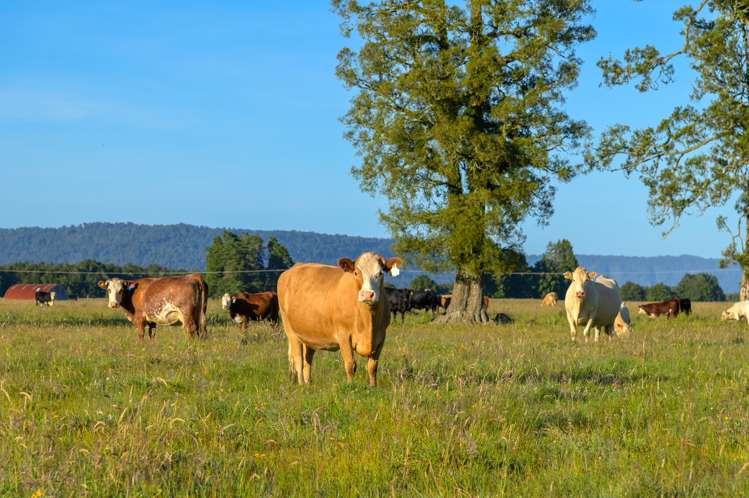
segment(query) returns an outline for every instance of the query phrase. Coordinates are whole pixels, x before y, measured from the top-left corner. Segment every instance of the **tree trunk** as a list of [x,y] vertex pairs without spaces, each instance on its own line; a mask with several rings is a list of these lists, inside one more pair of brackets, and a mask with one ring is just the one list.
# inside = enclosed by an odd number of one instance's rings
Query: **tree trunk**
[[745,269],[742,273],[742,278],[739,290],[739,301],[744,301],[749,300],[749,273],[748,275]]
[[454,284],[450,304],[445,314],[437,318],[438,323],[485,323],[489,321],[486,311],[483,306],[483,291],[480,278],[467,275],[459,271]]

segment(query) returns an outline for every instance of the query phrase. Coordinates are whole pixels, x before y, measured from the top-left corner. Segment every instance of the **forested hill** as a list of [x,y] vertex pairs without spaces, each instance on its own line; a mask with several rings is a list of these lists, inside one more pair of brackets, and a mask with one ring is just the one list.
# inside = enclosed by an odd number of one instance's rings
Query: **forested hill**
[[[89,223],[81,225],[56,228],[36,228],[0,229],[0,264],[23,262],[74,263],[87,259],[119,265],[132,264],[146,266],[154,264],[169,268],[204,269],[206,251],[213,238],[223,233],[223,229],[182,224],[174,225],[141,225],[130,223]],[[685,255],[677,256],[641,257],[578,255],[579,262],[590,269],[615,278],[620,282],[633,281],[643,285],[651,285],[659,281],[674,286],[685,273],[707,271],[717,276],[723,289],[731,293],[738,288],[740,274],[736,271],[719,271],[718,260]],[[296,231],[266,231],[229,229],[236,233],[253,233],[266,240],[273,235],[287,248],[295,261],[315,261],[333,263],[341,256],[354,257],[367,249],[389,256],[391,240]],[[527,261],[532,265],[538,258],[530,255]],[[443,275],[436,280],[446,280],[450,275]]]
[[[23,262],[74,263],[87,259],[120,265],[135,264],[144,266],[155,264],[169,268],[204,270],[206,252],[214,237],[222,235],[224,229],[183,224],[171,225],[144,225],[129,223],[87,223],[82,225],[53,228],[30,227],[13,229],[0,229],[0,264]],[[311,232],[228,229],[235,233],[252,233],[266,240],[274,236],[288,249],[294,261],[313,261],[333,263],[340,257],[354,257],[367,249],[389,256],[391,240],[386,239],[322,234]]]

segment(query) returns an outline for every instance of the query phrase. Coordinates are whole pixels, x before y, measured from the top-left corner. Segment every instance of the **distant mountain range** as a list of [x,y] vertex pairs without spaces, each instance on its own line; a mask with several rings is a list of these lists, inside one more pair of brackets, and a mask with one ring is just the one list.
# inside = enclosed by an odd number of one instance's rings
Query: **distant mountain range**
[[[184,224],[170,225],[144,225],[129,223],[87,223],[81,225],[52,228],[29,227],[13,229],[0,229],[0,264],[24,262],[75,263],[85,259],[121,265],[131,263],[145,266],[151,264],[177,269],[204,270],[206,251],[214,237],[222,235],[224,229]],[[579,262],[587,268],[612,277],[621,283],[631,281],[644,285],[650,285],[659,282],[674,285],[687,273],[709,272],[715,274],[725,292],[737,292],[741,274],[737,267],[720,270],[719,260],[687,255],[644,257],[585,255],[577,255]],[[275,237],[288,249],[294,261],[313,261],[333,263],[341,256],[353,257],[368,249],[389,256],[392,240],[388,239],[297,231],[270,231],[239,229],[228,229],[236,233],[252,233],[264,238]],[[432,276],[442,283],[452,278],[450,273]],[[533,264],[539,256],[528,255],[528,263]]]

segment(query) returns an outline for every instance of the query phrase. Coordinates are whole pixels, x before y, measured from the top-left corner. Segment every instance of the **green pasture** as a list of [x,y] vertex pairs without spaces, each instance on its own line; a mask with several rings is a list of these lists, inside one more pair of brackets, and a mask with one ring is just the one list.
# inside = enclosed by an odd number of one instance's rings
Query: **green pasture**
[[554,309],[540,307],[538,301],[494,300],[491,311],[508,313],[516,321],[508,325],[464,326],[431,324],[428,314],[411,315],[389,329],[380,364],[378,388],[367,387],[363,358],[353,384],[347,385],[339,353],[317,354],[309,386],[297,386],[288,381],[285,335],[280,328],[256,323],[244,337],[213,301],[209,307],[209,338],[189,344],[180,328],[158,328],[155,341],[141,341],[120,312],[107,309],[104,301],[61,302],[50,308],[0,300],[0,496],[17,496],[475,496],[737,496],[749,494],[749,345],[746,341],[746,323],[718,321],[725,303],[695,303],[693,316],[654,320],[634,314],[634,334],[630,338],[571,343],[561,303]]

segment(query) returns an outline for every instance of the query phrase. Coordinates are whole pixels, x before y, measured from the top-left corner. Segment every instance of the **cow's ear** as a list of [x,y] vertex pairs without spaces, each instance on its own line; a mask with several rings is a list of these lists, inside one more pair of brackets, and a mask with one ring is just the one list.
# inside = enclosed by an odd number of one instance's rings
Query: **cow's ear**
[[385,261],[384,266],[387,272],[389,272],[393,277],[397,277],[400,273],[400,269],[403,265],[403,260],[399,257],[392,257]]
[[588,271],[587,276],[589,280],[594,280],[597,276],[598,275],[597,272],[589,272]]
[[338,263],[337,261],[338,266],[344,270],[346,272],[353,272],[355,268],[355,264],[354,263],[351,259],[347,258],[339,258]]
[[99,280],[97,283],[97,285],[99,288],[106,289],[107,287],[107,281],[103,280]]
[[236,303],[236,297],[231,297],[231,302],[232,304]]
[[564,278],[568,280],[572,280],[573,278],[573,273],[568,271],[563,274]]
[[132,291],[138,286],[138,283],[136,282],[127,282],[126,285],[127,290]]

